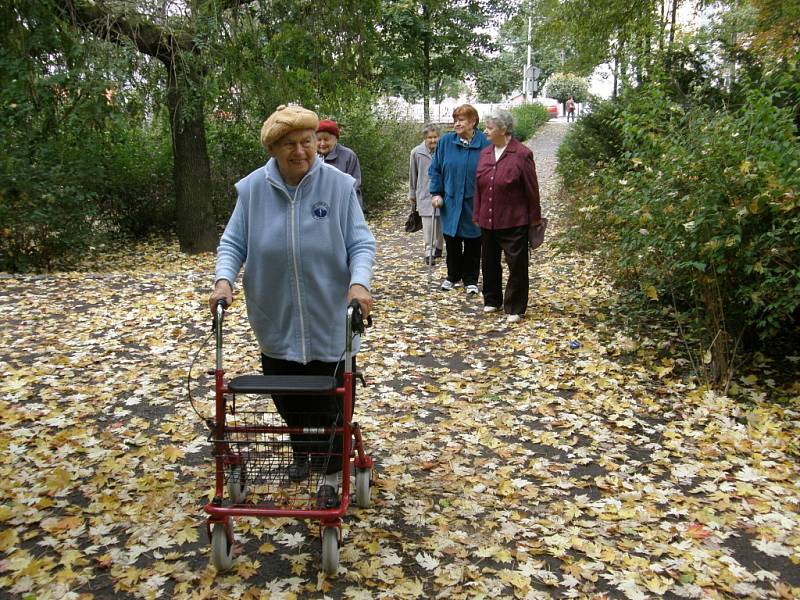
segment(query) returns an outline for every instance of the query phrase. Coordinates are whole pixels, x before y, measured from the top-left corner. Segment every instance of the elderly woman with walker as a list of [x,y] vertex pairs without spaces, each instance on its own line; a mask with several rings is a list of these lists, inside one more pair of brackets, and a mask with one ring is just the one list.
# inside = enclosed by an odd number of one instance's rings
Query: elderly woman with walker
[[[240,270],[244,267],[243,285],[248,318],[260,347],[263,374],[284,376],[333,375],[341,381],[345,366],[341,358],[346,336],[342,328],[331,329],[330,314],[344,314],[349,302],[357,300],[366,319],[373,305],[370,290],[376,243],[358,203],[354,178],[323,162],[317,155],[318,115],[300,106],[279,106],[261,127],[261,143],[271,157],[267,163],[236,183],[238,200],[220,242],[217,255],[214,288],[208,303],[213,312],[219,300],[227,306],[234,302],[233,287]],[[318,427],[320,423],[329,423],[341,413],[334,398],[273,395],[275,405],[288,425],[296,427]],[[325,443],[325,437],[312,434],[292,434],[294,456],[286,474],[291,481],[307,480],[313,466],[309,458]],[[319,506],[336,506],[339,501],[337,490],[342,464],[341,455],[328,463],[318,491]],[[291,407],[303,405],[309,413],[297,415]],[[351,369],[355,372],[356,343]]]
[[[491,144],[482,150],[477,168],[474,208],[474,221],[481,229],[484,312],[491,313],[503,309],[510,324],[520,321],[527,308],[529,288],[528,269],[528,236],[530,227],[541,226],[542,221],[538,183],[532,150],[512,137],[514,123],[512,113],[498,109],[487,120],[485,132]],[[505,293],[502,288],[502,272],[501,259],[504,255],[509,270]]]

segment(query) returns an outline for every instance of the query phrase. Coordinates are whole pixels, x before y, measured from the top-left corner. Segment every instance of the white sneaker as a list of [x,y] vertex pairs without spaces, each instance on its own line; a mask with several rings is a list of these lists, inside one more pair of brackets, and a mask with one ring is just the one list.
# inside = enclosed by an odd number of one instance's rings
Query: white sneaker
[[445,279],[442,283],[440,287],[441,290],[452,290],[455,286],[455,284],[448,279]]
[[467,294],[470,295],[476,295],[480,293],[479,289],[477,285],[471,284],[473,285],[467,285],[465,289]]
[[483,307],[483,312],[486,313],[491,313],[496,312],[500,310],[500,307],[488,305],[487,305]]
[[521,315],[517,314],[510,314],[508,315],[507,316],[507,322],[510,323],[516,323],[520,321],[521,319]]

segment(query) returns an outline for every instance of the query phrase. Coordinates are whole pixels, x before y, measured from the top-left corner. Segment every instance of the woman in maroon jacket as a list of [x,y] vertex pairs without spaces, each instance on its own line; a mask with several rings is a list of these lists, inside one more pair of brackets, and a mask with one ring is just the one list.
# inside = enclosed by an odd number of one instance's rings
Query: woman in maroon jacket
[[[503,307],[509,322],[518,322],[527,309],[529,285],[528,276],[528,226],[541,224],[541,213],[538,184],[533,156],[530,149],[512,137],[514,121],[511,113],[498,109],[486,122],[485,134],[493,144],[482,149],[477,169],[474,203],[474,221],[481,227],[484,312],[497,312]],[[509,271],[504,297],[502,286],[501,256],[504,255]]]

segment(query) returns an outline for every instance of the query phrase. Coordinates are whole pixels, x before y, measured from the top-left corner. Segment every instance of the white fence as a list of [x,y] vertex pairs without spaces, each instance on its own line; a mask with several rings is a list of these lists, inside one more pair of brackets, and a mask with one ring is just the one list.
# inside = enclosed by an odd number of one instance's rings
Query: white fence
[[[453,99],[449,98],[440,103],[430,103],[430,121],[438,123],[452,123],[452,111],[461,104],[468,103],[475,107],[482,119],[491,114],[492,111],[499,108],[508,109],[516,104],[511,102],[499,103],[481,103],[471,102],[467,99]],[[406,120],[420,123],[424,122],[424,108],[422,103],[409,103],[401,98],[391,97],[384,97],[379,102],[377,109],[379,114],[393,117],[399,120]]]

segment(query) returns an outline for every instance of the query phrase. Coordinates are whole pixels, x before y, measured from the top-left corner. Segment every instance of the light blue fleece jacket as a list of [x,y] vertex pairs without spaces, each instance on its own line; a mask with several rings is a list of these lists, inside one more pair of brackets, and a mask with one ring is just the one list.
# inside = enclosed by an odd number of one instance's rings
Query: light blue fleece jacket
[[[243,284],[249,321],[263,353],[271,357],[305,364],[314,360],[333,362],[341,360],[345,347],[345,318],[349,286],[359,283],[369,290],[375,254],[375,240],[367,225],[357,199],[354,179],[317,158],[292,195],[280,175],[276,160],[272,159],[236,183],[237,203],[220,241],[217,255],[215,280],[227,279],[232,285],[244,264]],[[352,350],[357,351],[360,342],[357,337]]]

